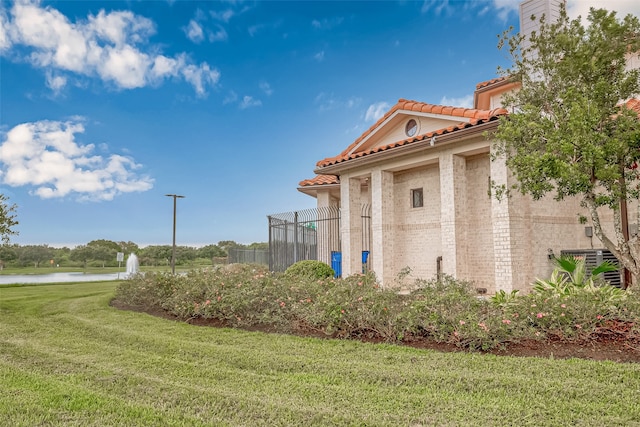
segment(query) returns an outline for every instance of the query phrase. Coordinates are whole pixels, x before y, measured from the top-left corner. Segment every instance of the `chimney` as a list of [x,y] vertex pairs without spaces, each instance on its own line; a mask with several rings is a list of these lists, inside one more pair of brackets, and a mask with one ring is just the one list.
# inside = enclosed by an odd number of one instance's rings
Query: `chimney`
[[[560,15],[561,5],[566,4],[566,0],[526,0],[521,2],[519,7],[520,11],[520,33],[525,35],[522,48],[524,49],[530,47],[530,42],[529,41],[531,33],[539,30],[539,19],[544,15],[547,23],[556,22]],[[535,16],[535,20],[531,20],[532,15]]]

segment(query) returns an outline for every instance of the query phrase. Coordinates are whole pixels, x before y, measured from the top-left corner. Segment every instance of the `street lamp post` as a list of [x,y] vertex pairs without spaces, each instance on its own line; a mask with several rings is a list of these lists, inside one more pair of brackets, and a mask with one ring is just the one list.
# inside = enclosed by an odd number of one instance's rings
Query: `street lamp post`
[[166,194],[165,196],[173,198],[173,238],[172,251],[171,266],[172,274],[175,274],[175,270],[176,238],[176,202],[177,198],[184,198],[185,196],[174,194]]

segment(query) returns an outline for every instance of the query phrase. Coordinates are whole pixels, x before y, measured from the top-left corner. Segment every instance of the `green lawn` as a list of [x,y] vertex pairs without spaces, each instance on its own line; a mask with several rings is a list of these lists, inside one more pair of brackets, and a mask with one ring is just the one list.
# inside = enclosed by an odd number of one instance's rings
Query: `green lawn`
[[117,282],[0,287],[0,425],[15,426],[136,426],[191,426],[218,425],[241,426],[355,425],[370,426],[508,426],[634,426],[640,426],[640,365],[605,362],[504,357],[461,353],[446,354],[388,345],[377,345],[348,341],[311,339],[199,327],[110,308],[108,304]]

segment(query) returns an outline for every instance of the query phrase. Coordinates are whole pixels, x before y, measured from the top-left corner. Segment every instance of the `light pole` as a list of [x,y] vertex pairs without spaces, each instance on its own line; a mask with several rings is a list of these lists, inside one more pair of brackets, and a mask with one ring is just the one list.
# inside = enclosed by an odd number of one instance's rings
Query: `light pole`
[[171,266],[172,274],[175,274],[175,265],[176,243],[176,202],[177,198],[184,198],[185,196],[174,194],[166,194],[165,196],[173,198],[173,238],[172,251]]

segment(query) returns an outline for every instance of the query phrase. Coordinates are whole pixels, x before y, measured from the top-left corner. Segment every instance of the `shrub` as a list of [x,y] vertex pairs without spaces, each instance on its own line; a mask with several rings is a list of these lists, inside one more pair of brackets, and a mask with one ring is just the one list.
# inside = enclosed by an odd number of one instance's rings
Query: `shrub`
[[304,261],[299,261],[289,267],[285,272],[285,276],[316,279],[323,279],[335,276],[335,271],[330,266],[323,262],[314,260],[302,260]]
[[542,339],[550,337],[562,340],[587,340],[624,331],[624,339],[640,340],[640,294],[628,290],[620,296],[618,288],[590,286],[577,287],[567,294],[556,287],[546,288],[521,296],[511,293],[498,293],[492,301],[477,297],[470,283],[445,276],[438,280],[417,280],[413,286],[416,290],[408,295],[400,295],[393,289],[380,289],[373,274],[355,275],[341,280],[332,277],[319,279],[303,274],[272,274],[263,266],[237,264],[192,271],[182,276],[165,273],[138,274],[123,282],[116,291],[116,298],[128,305],[162,309],[182,319],[201,318],[218,320],[231,327],[259,327],[281,332],[310,331],[343,338],[365,338],[393,342],[426,339],[453,344],[462,348],[488,350],[522,339]]

